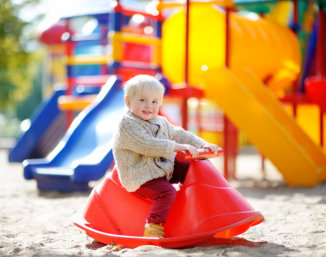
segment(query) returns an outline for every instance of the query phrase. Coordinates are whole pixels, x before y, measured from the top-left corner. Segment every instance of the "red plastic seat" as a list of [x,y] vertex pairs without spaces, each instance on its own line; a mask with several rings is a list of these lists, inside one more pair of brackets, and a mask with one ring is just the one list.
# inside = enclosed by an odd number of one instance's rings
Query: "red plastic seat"
[[143,237],[144,226],[145,220],[149,212],[152,202],[137,195],[126,191],[120,184],[116,169],[108,175],[103,183],[93,190],[83,214],[75,215],[74,220],[75,225],[85,230],[87,234],[98,241],[107,244],[114,243],[123,245],[127,247],[136,247],[142,245],[149,244],[172,248],[182,247],[196,243],[212,237],[229,238],[244,232],[251,227],[263,221],[263,216],[252,208],[239,192],[229,186],[227,182],[208,160],[191,162],[185,182],[177,194],[177,199],[170,212],[164,227],[167,238],[160,239]]

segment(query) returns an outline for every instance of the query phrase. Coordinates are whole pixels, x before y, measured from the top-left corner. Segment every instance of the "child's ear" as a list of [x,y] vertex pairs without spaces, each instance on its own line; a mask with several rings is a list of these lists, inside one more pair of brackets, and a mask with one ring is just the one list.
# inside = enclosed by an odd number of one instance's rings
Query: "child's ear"
[[129,108],[130,108],[130,100],[126,97],[124,98],[126,106]]

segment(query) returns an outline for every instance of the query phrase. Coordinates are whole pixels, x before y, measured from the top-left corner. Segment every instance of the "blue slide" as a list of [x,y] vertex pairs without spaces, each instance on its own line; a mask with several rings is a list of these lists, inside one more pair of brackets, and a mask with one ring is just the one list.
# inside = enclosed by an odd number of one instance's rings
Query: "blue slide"
[[64,135],[65,131],[65,114],[58,109],[58,98],[65,94],[65,90],[56,90],[48,100],[43,102],[37,110],[36,110],[31,118],[31,126],[24,132],[20,136],[17,140],[15,146],[10,151],[8,157],[9,162],[21,162],[26,159],[31,158],[41,158],[46,156],[57,144]]
[[39,190],[55,190],[61,192],[83,191],[88,190],[88,182],[92,180],[98,180],[104,175],[113,162],[112,147],[112,138],[119,121],[125,110],[124,97],[121,80],[115,76],[111,76],[98,95],[94,102],[79,114],[75,119],[65,135],[54,150],[45,159],[32,159],[23,161],[24,169],[24,177],[27,179],[36,179]]

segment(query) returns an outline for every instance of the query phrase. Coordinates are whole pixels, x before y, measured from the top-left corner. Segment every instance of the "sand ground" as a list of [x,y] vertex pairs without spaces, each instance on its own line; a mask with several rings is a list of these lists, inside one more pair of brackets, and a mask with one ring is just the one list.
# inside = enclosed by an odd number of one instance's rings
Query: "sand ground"
[[[281,177],[267,160],[265,181],[262,177],[260,156],[256,154],[240,154],[237,161],[238,173],[238,180],[230,182],[250,202],[253,207],[264,215],[265,221],[237,237],[229,240],[216,240],[211,242],[212,246],[196,247],[185,249],[166,249],[154,246],[143,246],[133,249],[123,248],[118,250],[111,246],[105,246],[95,242],[82,231],[73,225],[71,221],[72,215],[77,211],[83,208],[90,192],[82,193],[62,194],[54,192],[38,192],[35,181],[26,181],[22,174],[22,164],[7,163],[7,150],[1,149],[0,156],[0,256],[45,256],[49,257],[64,256],[158,256],[162,257],[175,256],[180,257],[221,256],[311,256],[315,257],[326,256],[326,183],[320,184],[312,188],[291,188],[285,185]],[[217,162],[217,166],[221,164]]]

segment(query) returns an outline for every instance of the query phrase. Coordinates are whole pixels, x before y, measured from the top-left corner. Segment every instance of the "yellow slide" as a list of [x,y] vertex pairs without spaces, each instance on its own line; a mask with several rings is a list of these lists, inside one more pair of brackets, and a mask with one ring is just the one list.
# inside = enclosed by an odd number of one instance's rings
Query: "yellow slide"
[[[261,80],[267,82],[270,89],[275,92],[283,91],[290,87],[300,72],[301,58],[300,43],[297,37],[291,29],[276,22],[258,17],[252,18],[233,11],[230,15],[230,48],[229,62],[232,68],[250,67]],[[200,80],[201,72],[207,68],[213,69],[224,66],[225,60],[225,45],[226,41],[225,36],[225,12],[213,5],[199,5],[192,3],[190,9],[189,60],[188,66],[189,70],[188,81],[190,85],[198,85]],[[184,83],[185,55],[185,9],[181,8],[180,10],[175,12],[164,22],[162,30],[162,67],[164,73],[172,83]]]
[[316,145],[298,125],[294,119],[286,112],[281,104],[273,95],[267,87],[249,70],[242,70],[232,71],[226,68],[221,68],[209,70],[203,73],[203,83],[206,97],[217,103],[229,118],[248,138],[257,148],[261,153],[271,161],[283,176],[288,185],[293,186],[313,186],[322,181],[326,181],[326,156],[320,147]]

